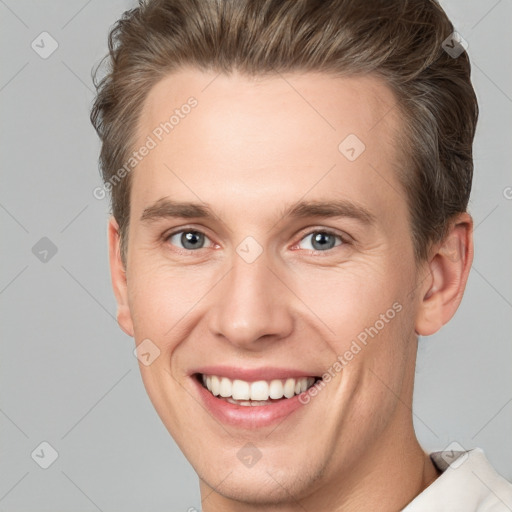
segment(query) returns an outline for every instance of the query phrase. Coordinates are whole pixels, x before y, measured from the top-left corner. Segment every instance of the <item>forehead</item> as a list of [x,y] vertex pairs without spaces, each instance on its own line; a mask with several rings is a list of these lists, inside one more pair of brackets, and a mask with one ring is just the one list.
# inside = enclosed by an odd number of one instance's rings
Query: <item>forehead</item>
[[357,196],[359,202],[377,203],[382,209],[391,202],[404,201],[396,175],[398,156],[395,139],[401,125],[393,93],[380,79],[370,76],[336,77],[321,73],[295,73],[250,77],[236,73],[229,75],[186,68],[164,78],[151,89],[143,107],[138,128],[138,148],[151,138],[155,145],[142,160],[133,173],[132,195],[134,212],[165,195],[171,195],[183,200],[217,200],[223,209],[227,193],[232,206],[261,203],[263,196],[268,202],[291,202],[306,194],[312,200],[321,199],[327,195],[341,197]]

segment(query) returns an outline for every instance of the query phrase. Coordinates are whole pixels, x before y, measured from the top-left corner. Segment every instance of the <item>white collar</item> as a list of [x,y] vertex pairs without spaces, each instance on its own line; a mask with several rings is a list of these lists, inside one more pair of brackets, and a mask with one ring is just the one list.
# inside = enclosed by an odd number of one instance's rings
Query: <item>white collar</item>
[[467,451],[453,451],[435,452],[430,454],[431,459],[434,464],[442,473],[436,480],[403,509],[403,512],[512,512],[512,484],[506,480],[493,469],[480,447]]

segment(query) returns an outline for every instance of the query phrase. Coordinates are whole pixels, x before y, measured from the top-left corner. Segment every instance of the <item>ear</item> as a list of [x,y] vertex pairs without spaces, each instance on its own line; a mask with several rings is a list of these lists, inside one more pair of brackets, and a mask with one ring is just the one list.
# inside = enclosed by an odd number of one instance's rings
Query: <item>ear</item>
[[117,303],[117,321],[123,331],[128,335],[132,337],[134,336],[133,324],[129,307],[128,300],[126,271],[121,258],[119,226],[115,218],[111,215],[108,226],[109,258],[112,284]]
[[449,231],[443,241],[432,249],[427,266],[427,277],[423,282],[420,288],[420,303],[416,319],[416,333],[423,336],[432,335],[452,318],[459,306],[463,295],[473,259],[473,220],[468,213],[458,214],[455,220],[451,223]]

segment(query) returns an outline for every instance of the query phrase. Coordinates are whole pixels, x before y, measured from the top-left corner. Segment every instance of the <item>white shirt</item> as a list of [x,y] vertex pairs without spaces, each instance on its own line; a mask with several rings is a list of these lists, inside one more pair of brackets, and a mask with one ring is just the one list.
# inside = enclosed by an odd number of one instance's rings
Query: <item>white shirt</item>
[[479,447],[468,451],[448,451],[431,453],[430,457],[434,464],[442,473],[436,480],[403,509],[403,512],[512,512],[512,484],[496,472]]

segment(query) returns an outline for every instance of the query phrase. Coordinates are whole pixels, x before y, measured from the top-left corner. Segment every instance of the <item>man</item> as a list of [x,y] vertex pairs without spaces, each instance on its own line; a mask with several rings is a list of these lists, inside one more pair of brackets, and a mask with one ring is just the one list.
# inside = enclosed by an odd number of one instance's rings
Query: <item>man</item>
[[482,452],[425,454],[414,433],[411,410],[417,339],[437,332],[452,317],[460,304],[473,257],[472,220],[466,210],[472,179],[472,144],[478,112],[468,61],[444,12],[434,0],[357,1],[353,0],[154,0],[126,13],[110,33],[110,70],[100,83],[91,118],[102,140],[101,161],[105,187],[112,195],[113,214],[109,224],[110,262],[120,327],[135,339],[144,385],[159,416],[199,476],[203,511],[375,511],[505,510],[512,505],[512,487],[490,467]]

